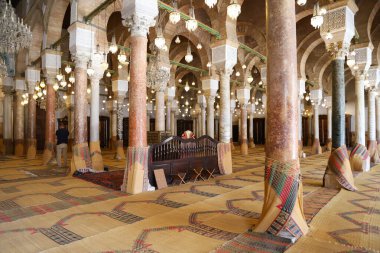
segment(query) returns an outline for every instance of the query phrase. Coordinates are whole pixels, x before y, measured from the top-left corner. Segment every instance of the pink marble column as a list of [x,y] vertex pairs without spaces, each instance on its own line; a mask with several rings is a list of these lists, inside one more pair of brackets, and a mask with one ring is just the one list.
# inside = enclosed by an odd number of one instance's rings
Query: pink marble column
[[29,92],[28,113],[28,118],[27,139],[27,159],[34,159],[36,156],[36,148],[37,150],[36,143],[37,145],[36,136],[36,108],[37,104],[35,99],[33,99],[33,93]]
[[[298,151],[298,119],[299,121],[297,74],[297,66],[295,1],[291,0],[266,0],[267,25],[266,29],[267,37],[267,99],[267,136],[265,148],[266,152],[265,179],[265,192],[263,210],[260,221],[253,229],[257,232],[263,232],[285,237],[297,239],[309,231],[303,214],[302,197],[302,187]],[[287,181],[286,185],[281,183]],[[282,193],[287,190],[287,194]]]
[[15,109],[14,131],[14,133],[15,143],[14,141],[15,149],[15,155],[18,156],[24,156],[25,152],[24,145],[24,107],[22,103],[23,99],[22,96],[24,91],[20,90],[16,90]]
[[72,170],[76,170],[82,172],[87,172],[92,170],[92,166],[89,148],[88,144],[87,113],[87,68],[88,56],[79,54],[75,56],[75,68],[74,72],[75,76],[75,86],[74,91],[75,95],[74,110],[74,138],[73,155],[71,165]]
[[43,156],[43,164],[51,163],[54,157],[55,138],[55,134],[56,128],[55,130],[56,120],[55,112],[56,100],[56,95],[53,86],[55,81],[53,75],[49,74],[46,81],[46,88],[47,92],[46,99],[46,110],[45,133],[45,146]]
[[130,70],[129,97],[130,106],[129,117],[129,147],[147,147],[146,118],[146,88],[147,48],[147,38],[140,36],[134,36],[130,38],[130,44],[132,49],[130,58],[131,58]]

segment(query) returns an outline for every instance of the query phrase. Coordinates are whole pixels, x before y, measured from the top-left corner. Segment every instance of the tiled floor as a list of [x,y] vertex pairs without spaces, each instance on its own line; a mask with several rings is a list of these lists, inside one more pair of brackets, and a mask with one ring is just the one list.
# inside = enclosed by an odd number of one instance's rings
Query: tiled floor
[[[251,150],[249,156],[243,157],[238,154],[238,148],[233,155],[233,174],[219,177],[214,180],[187,184],[132,196],[110,190],[76,178],[59,174],[36,173],[37,170],[52,170],[42,166],[39,159],[29,161],[6,157],[0,159],[0,252],[7,252],[197,252],[208,252],[249,229],[257,222],[261,212],[264,186],[263,180],[264,150],[261,146]],[[320,214],[326,213],[331,216],[332,222],[337,219],[349,227],[352,223],[352,229],[364,228],[340,213],[332,213],[328,210],[348,201],[344,199],[353,195],[342,190],[330,203],[328,207],[340,197],[342,201],[327,209],[323,208],[311,223],[311,232],[289,250],[295,252],[310,241],[316,248],[323,244],[323,240],[343,246],[336,249],[344,250],[351,244],[351,249],[380,248],[376,243],[362,245],[356,237],[353,243],[344,231],[330,234],[322,228],[325,224],[318,222]],[[320,209],[324,198],[332,197],[320,187],[327,160],[328,153],[303,159],[301,165],[304,180],[305,214],[309,222]],[[363,202],[354,202],[362,212],[360,222],[367,219],[367,230],[360,236],[380,240],[378,236],[378,227],[370,227],[371,220],[379,221],[376,206],[380,184],[373,183],[363,190],[372,192],[357,195],[358,198],[368,198]],[[126,161],[115,161],[111,152],[103,152],[105,163],[112,169],[123,169]],[[358,180],[375,182],[380,175],[375,168],[374,173],[359,176]],[[322,252],[340,252],[338,251],[318,251]]]

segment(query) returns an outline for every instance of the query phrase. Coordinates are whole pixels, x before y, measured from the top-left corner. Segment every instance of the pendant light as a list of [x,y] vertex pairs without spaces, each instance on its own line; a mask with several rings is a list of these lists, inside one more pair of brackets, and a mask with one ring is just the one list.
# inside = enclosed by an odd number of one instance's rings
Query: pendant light
[[236,20],[240,14],[241,12],[241,6],[235,1],[237,0],[231,0],[231,1],[230,5],[227,8],[227,13],[229,17],[233,20]]
[[212,8],[217,4],[217,0],[205,0],[205,4],[210,8]]
[[190,43],[188,43],[187,53],[185,57],[185,61],[188,63],[191,63],[193,60],[193,56],[191,50]]
[[196,19],[195,18],[195,11],[191,0],[191,5],[189,11],[189,13],[190,19],[186,21],[186,29],[191,32],[194,32],[198,27],[198,23]]

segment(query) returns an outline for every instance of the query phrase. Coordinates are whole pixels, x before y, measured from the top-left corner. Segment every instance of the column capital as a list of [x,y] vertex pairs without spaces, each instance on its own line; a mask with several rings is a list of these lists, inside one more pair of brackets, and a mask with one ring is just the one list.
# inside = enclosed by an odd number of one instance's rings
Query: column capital
[[164,63],[160,62],[154,62],[154,61],[149,63],[147,77],[147,87],[149,87],[155,90],[156,91],[165,92],[167,87],[167,85],[170,79],[170,66]]
[[310,99],[315,105],[319,105],[323,97],[321,88],[316,90],[311,90],[310,93]]
[[60,67],[61,69],[61,58],[62,52],[50,49],[46,49],[42,51],[41,58],[41,68],[45,71],[55,72],[55,74]]
[[123,25],[127,26],[131,32],[131,36],[133,37],[137,36],[142,37],[146,37],[149,32],[149,28],[154,26],[156,22],[156,18],[158,15],[158,5],[156,0],[143,0],[145,1],[137,0],[123,0],[122,8],[121,12],[123,21]]
[[237,54],[238,44],[235,42],[231,42],[233,41],[225,40],[227,41],[223,41],[213,44],[211,50],[212,48],[212,65],[215,66],[218,71],[223,75],[222,72],[223,73],[230,76],[232,74],[233,68],[237,63]]
[[76,68],[87,69],[87,65],[90,59],[90,54],[86,52],[77,52],[73,54],[72,53],[72,58],[75,63],[75,66]]
[[380,68],[377,66],[373,66],[369,68],[368,73],[368,86],[377,89],[378,86],[380,82]]
[[202,89],[205,91],[206,95],[211,96],[216,96],[217,91],[219,88],[218,80],[210,78],[205,78],[203,79],[202,80]]

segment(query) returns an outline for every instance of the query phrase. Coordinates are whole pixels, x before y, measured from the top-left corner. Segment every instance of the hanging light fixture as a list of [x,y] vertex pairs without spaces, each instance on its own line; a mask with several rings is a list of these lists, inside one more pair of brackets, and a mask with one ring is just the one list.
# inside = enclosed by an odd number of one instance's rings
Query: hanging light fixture
[[41,80],[40,85],[40,86],[42,89],[46,87],[45,81],[43,80]]
[[178,11],[178,6],[176,1],[173,1],[173,9],[174,9],[169,15],[169,21],[173,24],[177,24],[181,19],[180,13]]
[[324,19],[319,6],[319,2],[318,2],[314,5],[313,16],[311,19],[311,25],[316,29],[320,28],[320,27],[323,23]]
[[250,85],[253,81],[253,78],[251,74],[247,79],[247,80]]
[[109,52],[112,52],[110,53],[114,54],[118,51],[118,47],[116,43],[116,40],[115,35],[113,35],[110,47],[109,48]]
[[197,49],[200,50],[202,49],[202,44],[200,43],[197,44]]
[[235,75],[237,76],[235,77],[240,77],[240,72],[238,70]]
[[205,4],[210,8],[212,8],[217,4],[217,0],[205,0]]
[[190,89],[190,85],[189,87],[188,82],[186,82],[186,84],[184,88],[187,93]]
[[242,69],[246,69],[247,67],[244,63],[242,66]]
[[92,60],[90,59],[88,63],[87,72],[88,76],[90,77],[94,74],[94,70],[92,66]]
[[57,82],[53,85],[53,88],[56,92],[59,88],[59,86]]
[[231,0],[231,1],[230,5],[227,8],[227,13],[229,17],[233,20],[236,20],[240,14],[241,12],[241,6],[235,1],[237,0]]
[[73,74],[71,74],[69,78],[69,82],[73,84],[74,84],[75,80],[75,78]]
[[175,40],[176,45],[177,44],[180,44],[181,42],[180,38],[179,37],[178,35]]
[[67,95],[65,93],[63,96],[64,101],[65,100],[67,99]]
[[109,77],[111,77],[111,74],[108,70],[106,76]]
[[109,65],[107,59],[107,55],[105,52],[103,55],[103,60],[101,64],[103,70],[104,70],[108,69]]
[[0,43],[0,53],[10,54],[17,53],[20,49],[29,47],[32,41],[32,34],[29,27],[23,23],[23,19],[19,18],[15,13],[14,9],[11,4],[11,1],[7,2],[6,0],[0,0],[0,32],[1,36]]
[[195,86],[195,82],[193,80],[192,85],[193,86]]
[[57,76],[56,74],[56,78],[59,82],[60,81],[63,79],[63,76],[61,72],[61,69],[59,69]]
[[187,53],[185,57],[185,61],[188,63],[192,62],[193,60],[193,56],[191,50],[190,44],[188,44]]
[[63,79],[60,83],[62,87],[64,87],[68,84],[67,83],[65,79],[64,77]]
[[307,0],[297,0],[297,4],[300,6],[304,6],[306,4]]
[[122,64],[126,64],[127,58],[127,57],[124,50],[120,50],[120,53],[118,55],[118,61]]
[[198,23],[196,19],[195,18],[195,11],[193,5],[192,7],[192,3],[191,1],[191,6],[189,12],[190,19],[186,21],[186,29],[191,32],[193,32],[197,29],[198,25]]
[[162,50],[164,48],[165,44],[165,38],[164,38],[162,33],[162,29],[161,27],[157,27],[157,37],[155,39],[155,45],[158,49]]
[[71,66],[68,64],[67,64],[65,68],[65,72],[68,74],[70,74],[72,70]]

